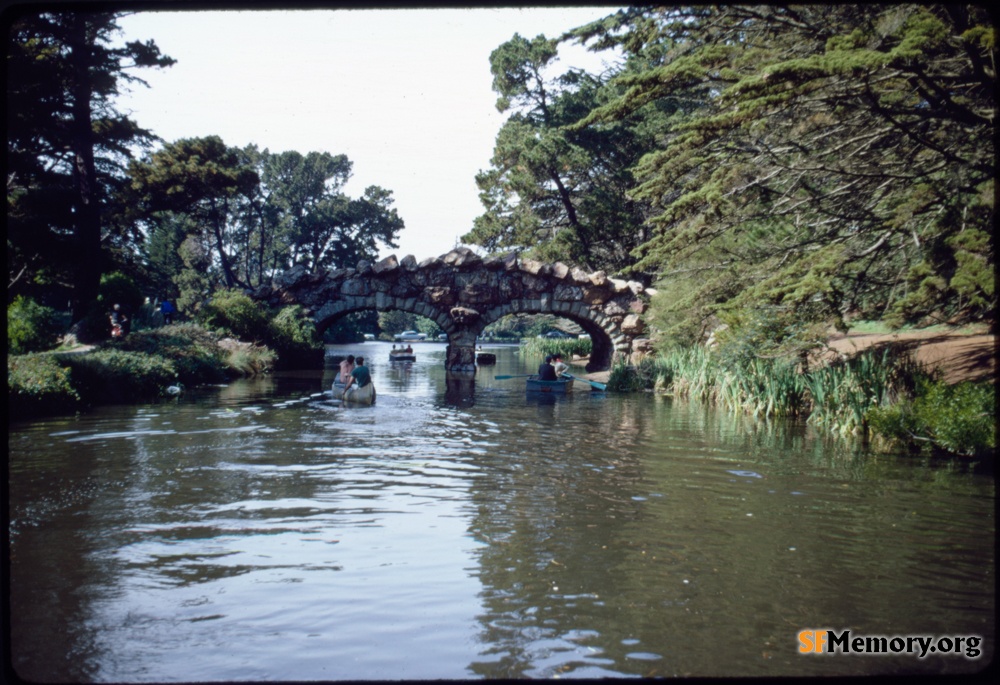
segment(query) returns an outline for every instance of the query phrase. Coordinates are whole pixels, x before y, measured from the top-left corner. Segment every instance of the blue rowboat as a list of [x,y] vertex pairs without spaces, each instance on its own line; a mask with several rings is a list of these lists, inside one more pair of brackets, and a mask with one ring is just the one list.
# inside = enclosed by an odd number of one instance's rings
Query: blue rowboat
[[556,394],[564,394],[570,391],[572,387],[574,378],[563,378],[553,381],[541,381],[537,375],[527,377],[526,388],[527,392],[551,393]]

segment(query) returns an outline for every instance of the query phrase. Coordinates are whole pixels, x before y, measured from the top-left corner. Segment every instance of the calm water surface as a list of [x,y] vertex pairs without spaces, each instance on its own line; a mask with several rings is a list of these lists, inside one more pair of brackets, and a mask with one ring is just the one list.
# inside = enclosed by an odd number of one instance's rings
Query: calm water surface
[[[953,466],[894,457],[862,458],[800,424],[766,425],[651,395],[614,396],[578,390],[568,397],[529,397],[521,379],[497,380],[494,375],[526,373],[538,360],[520,360],[511,348],[497,348],[498,366],[481,368],[473,384],[446,382],[443,344],[419,344],[414,365],[389,365],[386,343],[330,350],[370,355],[379,397],[374,407],[343,407],[320,396],[333,379],[333,367],[198,390],[159,404],[103,408],[86,415],[13,425],[8,439],[12,665],[23,678],[52,682],[121,682],[598,677],[613,676],[746,676],[972,672],[986,667],[994,653],[995,488],[992,477]],[[800,656],[798,631],[828,628],[864,635],[983,636],[979,659],[958,655]]]

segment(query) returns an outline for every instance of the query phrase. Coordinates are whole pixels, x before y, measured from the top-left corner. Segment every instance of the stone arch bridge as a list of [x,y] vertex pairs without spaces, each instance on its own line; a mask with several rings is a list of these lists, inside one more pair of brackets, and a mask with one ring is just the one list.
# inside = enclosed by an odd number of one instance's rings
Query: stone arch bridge
[[301,304],[314,319],[320,333],[345,314],[366,310],[401,310],[432,319],[448,336],[446,367],[451,372],[475,372],[475,342],[486,326],[508,314],[551,314],[577,322],[592,339],[592,351],[587,371],[608,370],[616,353],[627,355],[644,347],[642,316],[654,291],[637,282],[610,278],[602,271],[588,273],[558,262],[551,264],[519,258],[516,253],[482,259],[469,248],[459,247],[444,255],[419,262],[411,255],[400,260],[393,255],[373,264],[362,260],[355,269],[340,269],[314,274],[299,265],[277,276],[271,286],[261,286],[251,295],[274,306]]

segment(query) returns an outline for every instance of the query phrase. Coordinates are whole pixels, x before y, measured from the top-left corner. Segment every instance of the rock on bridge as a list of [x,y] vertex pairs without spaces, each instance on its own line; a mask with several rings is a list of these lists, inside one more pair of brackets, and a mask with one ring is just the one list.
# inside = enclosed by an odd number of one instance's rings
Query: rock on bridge
[[393,255],[373,264],[362,260],[355,269],[340,269],[314,274],[299,265],[277,276],[271,286],[262,286],[253,293],[253,297],[275,306],[300,303],[314,319],[320,333],[345,314],[365,310],[400,310],[429,318],[447,333],[449,343],[446,356],[446,368],[452,372],[475,372],[475,342],[486,326],[508,314],[551,314],[577,322],[592,339],[592,351],[587,371],[610,369],[615,353],[629,355],[645,344],[642,316],[654,291],[637,282],[609,278],[603,270],[591,274],[558,262],[551,264],[519,258],[516,253],[482,259],[469,248],[459,247],[444,255],[419,262],[411,255],[400,260]]

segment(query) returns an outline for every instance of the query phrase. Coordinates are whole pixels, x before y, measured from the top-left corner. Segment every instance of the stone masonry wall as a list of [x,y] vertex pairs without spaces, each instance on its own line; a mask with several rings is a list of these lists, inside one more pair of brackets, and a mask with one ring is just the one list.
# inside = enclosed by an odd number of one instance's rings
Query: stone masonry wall
[[448,370],[462,372],[475,372],[475,340],[487,325],[508,314],[548,313],[576,321],[591,337],[594,349],[587,367],[588,371],[608,369],[616,352],[628,355],[644,346],[645,325],[642,319],[654,290],[644,288],[641,283],[610,278],[602,271],[588,273],[561,263],[550,264],[519,258],[514,252],[503,256],[481,258],[468,248],[459,247],[440,257],[430,258],[418,263],[412,255],[399,260],[393,255],[373,264],[362,260],[355,269],[340,269],[313,274],[298,266],[276,277],[272,285],[259,287],[252,296],[274,306],[301,303],[315,319],[319,330],[324,330],[338,318],[353,311],[399,309],[434,320],[449,336]]

